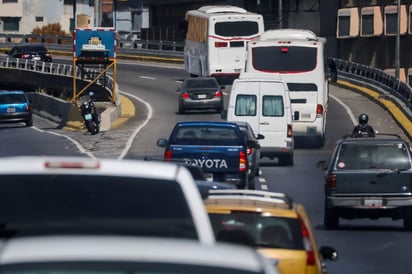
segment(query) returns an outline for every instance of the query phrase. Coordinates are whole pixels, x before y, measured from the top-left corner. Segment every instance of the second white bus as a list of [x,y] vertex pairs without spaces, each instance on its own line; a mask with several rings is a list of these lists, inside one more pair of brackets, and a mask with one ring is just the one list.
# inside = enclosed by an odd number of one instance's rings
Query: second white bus
[[247,56],[246,72],[265,73],[280,74],[280,78],[287,82],[290,94],[293,118],[293,133],[294,137],[304,137],[306,140],[313,139],[316,145],[323,146],[326,132],[326,121],[328,108],[329,86],[328,62],[325,48],[326,42],[326,38],[318,37],[312,31],[300,29],[280,29],[276,30],[268,30],[259,37],[248,43],[248,52]]
[[186,71],[192,76],[210,76],[222,79],[233,79],[239,76],[240,72],[245,69],[246,50],[247,42],[258,37],[264,32],[264,25],[263,16],[259,14],[250,12],[240,7],[225,5],[216,5],[212,6],[204,6],[196,10],[190,10],[186,12],[185,19],[187,23],[187,30],[184,51],[184,62]]

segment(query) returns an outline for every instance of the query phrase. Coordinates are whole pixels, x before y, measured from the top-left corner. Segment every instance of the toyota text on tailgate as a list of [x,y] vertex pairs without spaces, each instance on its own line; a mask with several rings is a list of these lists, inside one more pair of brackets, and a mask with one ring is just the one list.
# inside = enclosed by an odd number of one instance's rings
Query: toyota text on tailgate
[[164,160],[183,161],[187,163],[193,164],[201,167],[210,181],[215,181],[226,182],[235,184],[239,188],[243,188],[247,186],[247,181],[248,163],[246,151],[246,146],[240,130],[236,124],[227,122],[206,122],[202,121],[196,122],[183,122],[177,123],[168,140],[164,139],[159,139],[156,144],[160,147],[165,147]]

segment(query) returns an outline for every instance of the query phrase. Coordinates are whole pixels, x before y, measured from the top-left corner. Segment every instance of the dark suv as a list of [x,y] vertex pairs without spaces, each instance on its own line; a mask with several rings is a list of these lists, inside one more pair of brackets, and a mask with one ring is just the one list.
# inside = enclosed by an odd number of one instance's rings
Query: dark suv
[[388,217],[394,220],[403,219],[405,229],[412,229],[412,186],[411,151],[409,145],[397,135],[391,134],[378,134],[374,137],[360,137],[356,138],[348,136],[338,141],[334,150],[328,162],[324,161],[318,162],[318,167],[322,167],[326,170],[324,187],[325,193],[324,226],[328,229],[338,228],[339,224],[339,218],[349,219],[360,218],[376,219],[382,217]]
[[5,53],[8,54],[8,57],[15,58],[20,58],[35,61],[52,62],[52,57],[51,53],[47,50],[45,46],[37,44],[21,44],[23,45],[18,45],[13,47],[10,51]]

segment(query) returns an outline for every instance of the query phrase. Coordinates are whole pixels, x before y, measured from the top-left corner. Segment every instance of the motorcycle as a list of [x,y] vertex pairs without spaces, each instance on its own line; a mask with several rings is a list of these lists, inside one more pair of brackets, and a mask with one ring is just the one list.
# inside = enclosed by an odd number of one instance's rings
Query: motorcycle
[[90,99],[86,101],[81,105],[81,114],[84,120],[87,130],[93,135],[97,134],[99,132],[100,128],[100,119],[95,105],[94,104],[93,100]]

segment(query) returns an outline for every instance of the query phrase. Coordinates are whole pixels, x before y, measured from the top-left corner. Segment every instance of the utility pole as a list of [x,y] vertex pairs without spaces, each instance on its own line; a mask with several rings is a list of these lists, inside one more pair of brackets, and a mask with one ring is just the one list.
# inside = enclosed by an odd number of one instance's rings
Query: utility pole
[[73,0],[73,30],[76,29],[77,25],[76,14],[76,7],[77,5],[76,0]]
[[401,8],[401,0],[397,0],[397,29],[396,36],[395,55],[395,78],[398,79],[399,79],[400,73],[400,28],[401,14],[400,16],[401,11],[400,6]]

